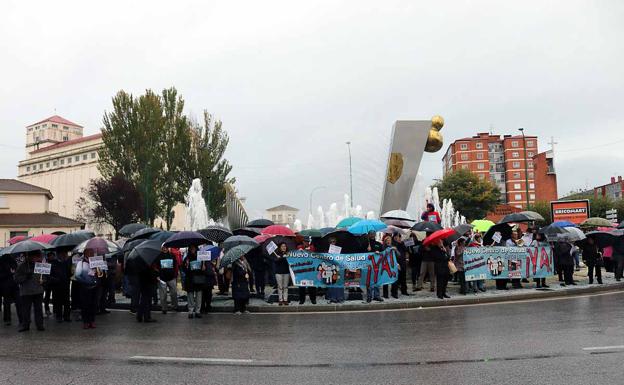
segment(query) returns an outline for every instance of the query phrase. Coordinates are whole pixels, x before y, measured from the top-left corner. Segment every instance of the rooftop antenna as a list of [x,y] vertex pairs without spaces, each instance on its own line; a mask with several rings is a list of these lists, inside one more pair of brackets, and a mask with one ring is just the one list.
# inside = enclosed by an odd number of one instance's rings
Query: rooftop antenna
[[554,154],[555,145],[559,143],[554,141],[554,137],[552,136],[551,135],[550,141],[548,144],[550,144],[551,148],[551,150]]
[[493,125],[494,124],[490,123],[489,128],[489,134],[492,135],[493,135]]

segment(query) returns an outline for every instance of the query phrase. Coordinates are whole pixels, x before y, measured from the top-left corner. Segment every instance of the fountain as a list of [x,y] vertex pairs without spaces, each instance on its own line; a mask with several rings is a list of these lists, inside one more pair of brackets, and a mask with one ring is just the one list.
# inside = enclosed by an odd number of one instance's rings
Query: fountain
[[296,219],[293,226],[295,228],[293,229],[295,232],[299,232],[302,231],[303,228],[301,220],[297,219]]
[[319,219],[317,224],[318,228],[322,228],[327,227],[325,220],[325,217],[324,212],[322,206],[318,206],[317,211],[319,215]]
[[188,230],[195,231],[206,227],[215,223],[209,217],[205,202],[203,198],[203,190],[200,179],[196,178],[192,182],[191,186],[186,197],[186,229]]

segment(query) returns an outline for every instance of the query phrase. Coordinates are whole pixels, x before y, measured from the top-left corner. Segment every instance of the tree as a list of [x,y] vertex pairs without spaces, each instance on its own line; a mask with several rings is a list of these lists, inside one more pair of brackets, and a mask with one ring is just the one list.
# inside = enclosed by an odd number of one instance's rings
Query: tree
[[438,189],[439,195],[441,199],[451,199],[455,208],[470,221],[483,218],[491,211],[495,208],[499,201],[500,191],[498,187],[488,180],[482,180],[476,175],[466,170],[459,170],[446,174],[443,179],[435,184]]
[[606,218],[606,211],[611,209],[616,208],[616,202],[611,199],[611,198],[599,196],[600,197],[589,197],[590,209],[590,217],[597,217]]
[[546,201],[535,201],[531,206],[531,210],[536,212],[543,216],[545,220],[545,225],[551,224],[552,223],[552,219],[551,208],[550,202]]
[[231,184],[235,183],[235,179],[228,176],[233,168],[223,156],[229,142],[229,137],[222,127],[222,121],[214,120],[212,115],[205,111],[204,112],[202,124],[194,124],[193,129],[193,151],[196,157],[196,168],[194,174],[200,178],[203,187],[204,195],[208,210],[210,216],[215,219],[225,218],[226,214],[226,196],[225,183]]
[[100,224],[104,223],[110,225],[114,230],[116,239],[120,228],[126,224],[137,221],[141,214],[142,210],[141,196],[132,183],[119,175],[115,175],[109,181],[103,178],[91,180],[87,188],[82,189],[84,194],[77,202],[78,210],[80,219],[90,222]]

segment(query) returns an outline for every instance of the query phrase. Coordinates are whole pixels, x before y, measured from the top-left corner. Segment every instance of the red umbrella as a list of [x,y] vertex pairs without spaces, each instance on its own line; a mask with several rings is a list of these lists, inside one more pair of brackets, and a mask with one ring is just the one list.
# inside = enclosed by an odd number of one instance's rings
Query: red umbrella
[[444,229],[436,231],[424,239],[423,244],[425,246],[437,241],[445,239],[452,235],[456,234],[455,230],[451,228],[447,229]]
[[262,230],[261,234],[264,234],[276,236],[278,235],[285,236],[295,236],[295,234],[292,230],[285,226],[279,225],[272,225],[267,227]]
[[9,245],[13,245],[13,244],[17,243],[26,239],[28,239],[28,237],[23,235],[17,235],[19,236],[15,236],[9,239],[8,242]]
[[50,243],[51,241],[57,237],[57,235],[51,234],[43,234],[30,238],[30,240],[35,241],[46,243]]
[[256,241],[260,244],[261,244],[268,240],[269,239],[274,237],[273,235],[267,234],[261,234],[263,235],[258,235],[253,238]]

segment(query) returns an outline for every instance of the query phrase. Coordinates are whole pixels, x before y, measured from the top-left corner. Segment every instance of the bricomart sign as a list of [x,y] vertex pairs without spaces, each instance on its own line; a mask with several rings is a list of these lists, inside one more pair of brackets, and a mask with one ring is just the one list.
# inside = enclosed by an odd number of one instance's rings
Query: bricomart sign
[[589,217],[590,209],[589,200],[571,200],[567,201],[551,201],[551,212],[553,221],[569,221],[576,224],[580,224]]

